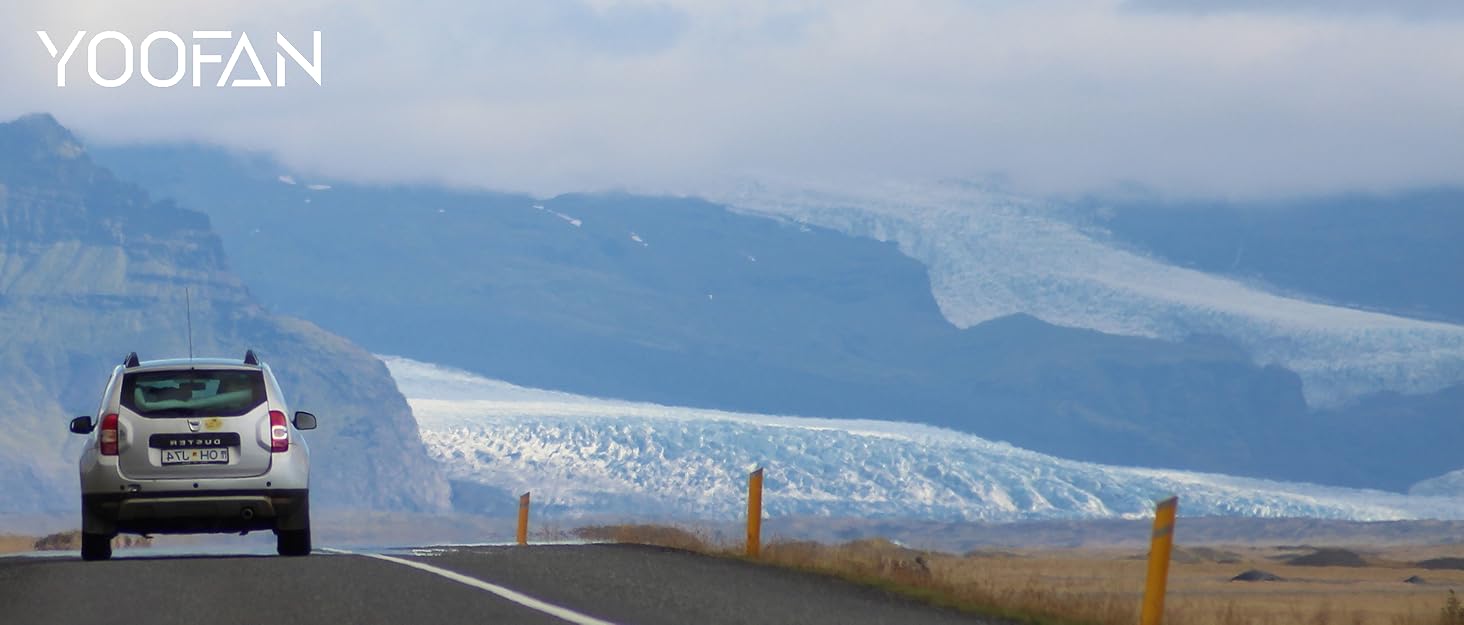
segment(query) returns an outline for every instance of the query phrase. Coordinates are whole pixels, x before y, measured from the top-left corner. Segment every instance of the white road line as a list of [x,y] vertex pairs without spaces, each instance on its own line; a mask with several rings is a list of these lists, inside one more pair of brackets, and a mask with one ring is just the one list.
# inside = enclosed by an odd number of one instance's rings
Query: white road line
[[422,563],[386,555],[370,553],[360,553],[337,549],[323,548],[319,551],[337,554],[362,556],[386,561],[425,571],[493,594],[528,608],[547,614],[576,625],[616,625],[611,622],[589,616],[560,606],[554,605],[516,591],[448,570]]

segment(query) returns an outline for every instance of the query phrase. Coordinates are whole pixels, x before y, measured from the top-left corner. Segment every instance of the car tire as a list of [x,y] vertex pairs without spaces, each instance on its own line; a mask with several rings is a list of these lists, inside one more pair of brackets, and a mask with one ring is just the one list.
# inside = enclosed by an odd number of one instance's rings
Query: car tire
[[277,553],[282,556],[308,556],[312,549],[311,532],[308,527],[302,530],[282,530],[277,532]]
[[104,534],[97,534],[81,533],[81,556],[84,561],[101,561],[110,559],[112,555],[112,537]]

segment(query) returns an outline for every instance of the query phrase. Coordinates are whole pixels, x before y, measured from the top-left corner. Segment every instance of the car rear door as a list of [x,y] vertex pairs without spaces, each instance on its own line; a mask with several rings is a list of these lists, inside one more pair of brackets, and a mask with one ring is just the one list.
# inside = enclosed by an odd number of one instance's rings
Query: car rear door
[[136,370],[125,372],[118,398],[119,470],[127,479],[200,479],[250,477],[264,474],[270,469],[269,409],[261,371],[255,367]]

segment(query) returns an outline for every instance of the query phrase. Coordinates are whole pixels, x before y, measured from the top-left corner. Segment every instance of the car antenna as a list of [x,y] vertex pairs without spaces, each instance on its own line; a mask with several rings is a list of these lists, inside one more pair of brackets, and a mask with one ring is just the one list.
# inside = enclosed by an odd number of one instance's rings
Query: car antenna
[[190,364],[193,359],[193,342],[191,320],[191,295],[189,287],[185,287],[185,307],[187,323],[189,358]]

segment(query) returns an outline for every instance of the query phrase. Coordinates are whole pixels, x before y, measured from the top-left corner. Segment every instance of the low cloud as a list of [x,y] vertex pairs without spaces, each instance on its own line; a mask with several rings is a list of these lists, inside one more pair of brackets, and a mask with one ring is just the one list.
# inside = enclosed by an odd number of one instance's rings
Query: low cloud
[[1337,17],[1387,15],[1415,19],[1464,18],[1464,5],[1456,0],[1391,0],[1387,1],[1365,0],[1128,0],[1126,7],[1139,10],[1184,12],[1202,14],[1237,12],[1286,13],[1300,13],[1318,16]]
[[[544,2],[266,1],[248,3],[66,1],[0,9],[0,117],[48,110],[95,142],[198,140],[275,153],[302,171],[360,180],[422,180],[541,193],[610,188],[691,193],[736,179],[771,177],[837,184],[840,180],[982,178],[999,175],[1031,193],[1079,193],[1135,184],[1180,194],[1253,196],[1464,183],[1464,20],[1416,19],[1317,5],[1302,11],[1243,10],[1245,2],[1205,2],[1216,10],[1149,10],[1160,2],[1012,2],[828,0],[667,2],[548,0]],[[325,32],[325,86],[293,81],[284,89],[151,88],[140,80],[110,91],[83,83],[56,89],[54,64],[33,31],[43,29],[62,39],[80,31],[120,30],[137,41],[155,29],[248,31],[263,53],[276,30],[301,43],[312,29]]]

